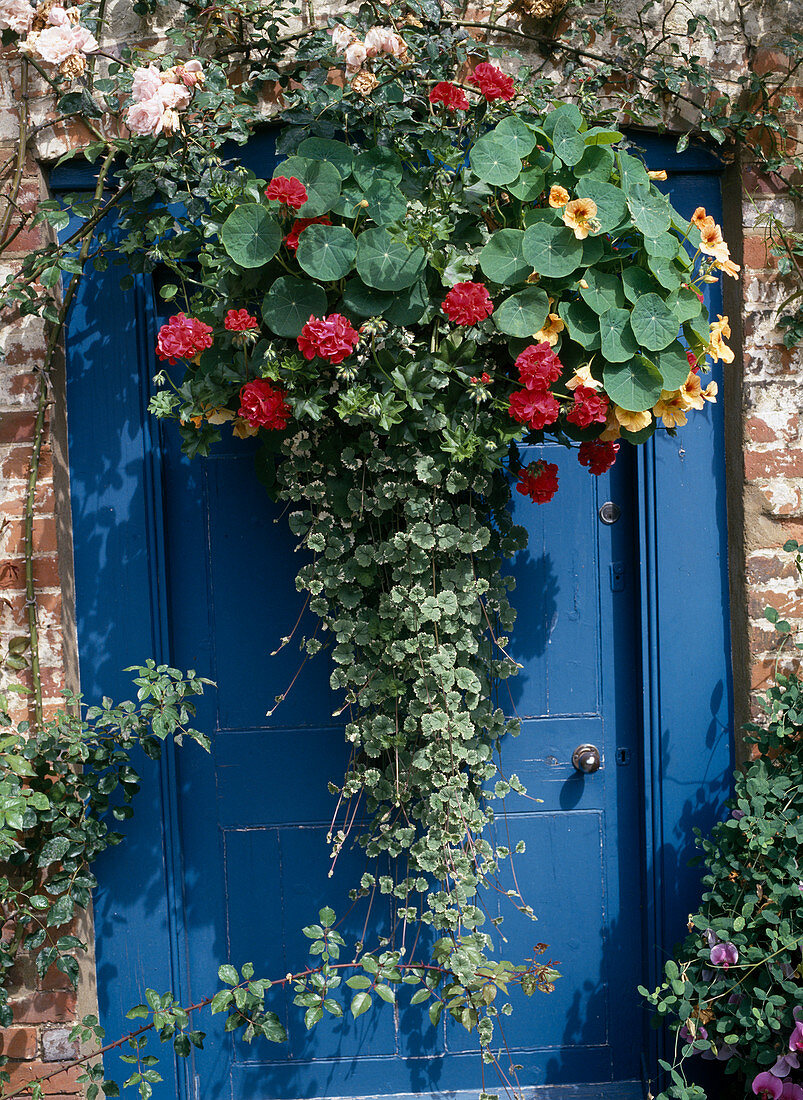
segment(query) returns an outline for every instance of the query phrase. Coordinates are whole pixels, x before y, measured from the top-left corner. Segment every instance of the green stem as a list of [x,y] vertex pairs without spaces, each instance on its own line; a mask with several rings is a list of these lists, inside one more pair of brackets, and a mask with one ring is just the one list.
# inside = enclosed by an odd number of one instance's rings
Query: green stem
[[[28,62],[24,57],[21,61],[21,76],[19,122],[19,142],[13,179],[7,200],[7,207],[0,225],[0,251],[4,247],[20,188],[23,175],[28,143],[28,135],[27,131],[28,117],[29,72]],[[16,236],[16,231],[12,238]]]

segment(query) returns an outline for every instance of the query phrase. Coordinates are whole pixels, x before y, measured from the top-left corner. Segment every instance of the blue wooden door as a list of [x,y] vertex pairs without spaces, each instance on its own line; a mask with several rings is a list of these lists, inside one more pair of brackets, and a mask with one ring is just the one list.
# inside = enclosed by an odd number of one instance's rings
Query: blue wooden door
[[[292,580],[299,563],[280,511],[268,502],[255,476],[249,445],[232,440],[207,460],[188,462],[169,427],[159,435],[144,412],[158,319],[152,288],[141,280],[132,296],[121,293],[113,271],[84,283],[73,317],[67,369],[79,640],[83,687],[88,695],[125,691],[121,668],[152,653],[215,679],[198,717],[214,741],[211,756],[189,745],[148,774],[129,841],[101,866],[96,912],[99,998],[109,1034],[124,1030],[123,1012],[149,987],[172,988],[190,1003],[213,991],[220,961],[253,962],[258,973],[275,977],[304,966],[307,942],[301,931],[325,901],[339,912],[346,942],[362,938],[366,914],[346,899],[364,864],[354,850],[342,857],[331,880],[326,836],[334,807],[326,783],[342,774],[346,754],[324,656],[306,664],[286,700],[269,719],[267,713],[298,671],[300,656],[290,647],[270,656],[301,610]],[[539,917],[535,925],[505,904],[499,956],[521,960],[541,941],[562,974],[554,993],[521,1000],[504,1030],[523,1085],[576,1085],[575,1097],[640,1097],[645,1020],[635,991],[655,944],[656,875],[666,851],[648,850],[649,745],[644,742],[644,553],[644,482],[627,447],[611,473],[596,480],[564,449],[548,445],[545,456],[560,466],[561,491],[546,507],[516,499],[516,519],[529,529],[529,547],[512,563],[519,616],[511,648],[523,671],[505,686],[500,702],[523,718],[522,735],[503,747],[503,767],[520,775],[531,797],[509,800],[507,821],[499,825],[528,848],[514,863],[518,888]],[[450,1022],[433,1029],[420,1008],[387,1006],[360,1019],[326,1022],[310,1033],[283,992],[275,1004],[290,1033],[287,1045],[240,1044],[205,1020],[206,1049],[167,1074],[158,1100],[290,1100],[303,1097],[403,1096],[480,1089],[481,1069],[473,1038]],[[679,573],[666,543],[654,577],[682,583],[690,568],[723,574],[723,561],[693,562],[719,538],[721,408],[705,409],[683,432],[685,477],[710,479],[711,530],[677,531]],[[704,692],[714,680],[726,684],[716,706],[727,728],[726,602],[709,608],[719,627],[706,630],[717,660],[698,665]],[[695,753],[666,764],[671,781],[692,790],[703,770],[717,777],[730,762],[721,745],[699,766],[707,732],[701,729]],[[688,214],[700,202],[717,216],[718,181],[712,175],[677,177],[673,201]],[[604,762],[598,773],[583,778],[570,763],[574,748],[596,744]],[[676,476],[662,441],[650,452],[654,479]],[[374,903],[370,926],[390,933],[393,912]],[[685,675],[683,646],[673,634],[663,639],[663,651],[677,649],[675,674]],[[619,507],[617,523],[603,523],[598,510],[609,500]],[[701,796],[713,813],[723,790],[720,782]],[[680,907],[693,885],[681,878]]]

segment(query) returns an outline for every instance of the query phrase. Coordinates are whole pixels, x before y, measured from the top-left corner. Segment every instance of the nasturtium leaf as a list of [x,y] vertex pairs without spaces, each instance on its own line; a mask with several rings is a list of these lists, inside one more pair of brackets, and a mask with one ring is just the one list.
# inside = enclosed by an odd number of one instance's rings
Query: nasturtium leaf
[[625,295],[633,303],[645,294],[652,293],[658,293],[660,287],[647,271],[640,267],[628,266],[623,272],[622,279]]
[[619,169],[620,179],[624,190],[629,192],[633,186],[649,186],[650,182],[647,170],[640,159],[619,150],[616,154],[616,161]]
[[289,276],[281,276],[275,280],[262,301],[262,316],[265,323],[277,336],[293,338],[298,336],[311,315],[322,318],[327,312],[327,297],[325,291],[317,283]]
[[611,308],[599,318],[599,328],[601,336],[602,355],[605,360],[612,363],[625,362],[631,359],[639,349],[630,325],[630,311],[623,308]]
[[536,287],[529,287],[510,296],[498,305],[492,316],[497,328],[501,332],[514,337],[525,338],[532,336],[540,330],[546,320],[549,310],[549,299],[544,291]]
[[380,178],[375,180],[364,190],[363,198],[369,203],[365,211],[371,219],[379,225],[385,225],[402,220],[405,216],[407,211],[407,201],[405,197],[395,184],[389,180]]
[[657,259],[649,256],[648,263],[651,271],[654,276],[661,286],[670,291],[677,291],[681,286],[683,279],[681,271],[674,262],[663,259]]
[[644,237],[644,248],[650,256],[670,260],[675,258],[678,254],[679,240],[671,233],[665,233],[656,237]]
[[352,170],[354,177],[362,188],[366,189],[378,178],[383,178],[397,184],[401,181],[403,173],[402,161],[394,151],[383,147],[376,147],[358,155],[354,160]]
[[511,196],[523,202],[531,202],[538,198],[544,190],[545,178],[543,170],[538,167],[525,167],[518,178],[508,187]]
[[556,121],[552,134],[554,151],[563,163],[569,166],[575,165],[582,159],[586,148],[584,135],[580,133],[577,124],[569,115],[564,115]]
[[650,293],[641,297],[635,302],[631,316],[631,326],[640,346],[652,351],[665,349],[677,336],[679,325],[678,319],[667,306],[663,299],[656,294]]
[[300,143],[297,152],[299,156],[308,159],[326,161],[334,165],[343,179],[347,178],[351,173],[355,154],[349,146],[342,142],[330,139],[317,137],[309,137]]
[[614,154],[609,147],[601,146],[591,146],[586,148],[584,155],[578,163],[573,168],[574,175],[578,180],[588,178],[595,178],[605,182],[609,181],[615,164]]
[[668,204],[664,196],[648,185],[635,184],[628,188],[627,201],[633,222],[645,237],[656,238],[665,233],[671,227],[671,215]]
[[496,231],[481,251],[479,257],[480,268],[487,278],[493,282],[502,285],[513,285],[524,281],[531,272],[532,268],[526,261],[523,254],[524,231],[512,229],[502,229]]
[[584,119],[580,110],[575,104],[569,103],[563,103],[546,115],[543,121],[543,129],[549,135],[553,134],[558,123],[562,120],[570,120],[576,130],[580,130],[584,125]]
[[557,209],[549,207],[528,207],[523,212],[523,218],[525,229],[532,225],[542,222],[558,227],[563,227],[563,223],[559,212]]
[[367,207],[362,205],[366,200],[362,190],[352,185],[343,190],[331,208],[331,212],[348,220],[366,216]]
[[639,355],[626,362],[606,364],[604,368],[604,380],[605,390],[612,401],[623,409],[630,411],[645,411],[651,408],[660,397],[663,387],[663,382],[660,372],[648,359]]
[[564,301],[559,304],[558,312],[566,327],[569,337],[575,342],[587,350],[594,350],[600,346],[599,320],[597,314],[582,302],[576,301],[568,302]]
[[479,138],[469,152],[469,161],[473,172],[482,180],[494,186],[505,186],[516,180],[522,169],[522,161],[505,139],[490,132]]
[[503,142],[509,146],[516,155],[523,159],[528,156],[535,146],[536,140],[534,133],[526,123],[515,115],[511,115],[501,121],[491,132],[501,138]]
[[621,427],[620,434],[620,438],[624,440],[628,441],[634,445],[640,445],[648,441],[655,432],[658,425],[654,417],[649,424],[644,428],[636,432],[631,432]]
[[326,161],[309,159],[295,156],[280,163],[274,171],[274,176],[295,177],[303,183],[307,191],[308,201],[296,212],[299,219],[319,216],[330,211],[336,202],[341,192],[341,175],[336,167]]
[[389,292],[383,292],[367,286],[359,278],[353,278],[346,283],[340,305],[347,315],[353,315],[365,318],[375,316],[382,316],[387,308],[394,302],[394,295]]
[[617,130],[609,129],[602,127],[593,127],[584,133],[584,141],[586,146],[602,146],[614,144],[624,139],[624,134]]
[[589,286],[580,289],[580,294],[587,305],[600,315],[613,308],[623,308],[625,303],[625,297],[621,276],[617,274],[604,273],[592,268],[585,273],[584,280]]
[[694,291],[689,287],[682,287],[668,299],[668,304],[680,324],[694,319],[702,312],[703,304]]
[[601,236],[589,236],[581,242],[583,247],[582,256],[582,266],[587,267],[591,267],[599,262],[602,257],[605,250],[605,239]]
[[313,278],[325,282],[335,281],[342,278],[350,272],[354,264],[357,250],[357,240],[347,227],[317,224],[309,226],[300,234],[296,258],[301,268]]
[[263,205],[256,203],[245,203],[235,208],[223,224],[220,231],[220,239],[227,254],[242,268],[255,268],[264,266],[278,251],[282,239],[279,225]]
[[366,284],[380,290],[393,291],[401,290],[418,281],[422,275],[426,264],[426,256],[422,248],[409,249],[403,242],[394,240],[388,231],[382,228],[364,230],[360,235],[357,242],[356,265],[359,275]]
[[597,218],[600,223],[600,233],[608,233],[620,225],[628,216],[628,208],[626,200],[621,190],[613,185],[591,177],[585,177],[578,182],[577,189],[577,197],[593,199],[597,207]]
[[524,232],[523,251],[525,260],[540,274],[547,277],[559,277],[570,274],[581,264],[583,257],[583,249],[582,242],[576,239],[572,230],[568,228],[541,222],[531,226]]
[[662,351],[655,353],[654,359],[663,379],[664,389],[671,391],[679,388],[686,380],[691,369],[685,347],[676,339],[675,341]]
[[417,323],[425,313],[431,302],[431,298],[425,281],[421,280],[413,285],[394,294],[390,304],[383,315],[391,324],[403,326]]

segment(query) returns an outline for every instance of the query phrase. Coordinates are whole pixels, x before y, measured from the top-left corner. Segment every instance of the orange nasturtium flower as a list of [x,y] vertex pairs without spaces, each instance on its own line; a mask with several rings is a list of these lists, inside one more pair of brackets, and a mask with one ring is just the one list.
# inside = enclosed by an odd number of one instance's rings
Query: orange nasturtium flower
[[687,407],[680,391],[662,391],[660,399],[655,405],[652,410],[656,418],[661,418],[664,427],[669,428],[684,426],[687,422],[686,412]]
[[554,346],[557,342],[559,333],[565,329],[565,324],[558,314],[550,313],[541,329],[534,335],[533,339],[538,343],[547,342],[550,346]]
[[548,199],[550,207],[555,208],[565,207],[570,198],[568,191],[560,185],[551,186]]
[[632,411],[626,410],[614,405],[614,410],[616,419],[621,427],[631,432],[637,432],[647,427],[650,423],[652,419],[652,415],[650,411]]
[[725,363],[730,363],[734,361],[734,352],[724,342],[724,338],[730,338],[731,334],[728,316],[718,315],[718,321],[711,323],[710,328],[709,342],[706,348],[707,353],[715,362],[721,360]]
[[591,231],[597,228],[599,224],[596,220],[597,210],[596,202],[588,198],[580,198],[568,202],[564,210],[562,218],[564,224],[573,229],[575,237],[580,240],[585,239]]

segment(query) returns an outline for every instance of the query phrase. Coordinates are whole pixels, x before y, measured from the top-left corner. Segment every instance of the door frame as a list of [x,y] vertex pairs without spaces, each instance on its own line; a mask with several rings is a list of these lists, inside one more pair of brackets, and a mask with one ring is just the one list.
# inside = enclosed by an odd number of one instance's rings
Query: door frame
[[[688,660],[689,641],[685,634],[674,638],[662,631],[665,604],[672,600],[677,580],[672,561],[685,561],[690,585],[710,550],[727,600],[727,525],[725,456],[717,454],[717,477],[696,488],[694,513],[685,528],[660,501],[661,468],[667,458],[665,438],[658,438],[639,448],[635,489],[638,535],[639,575],[637,581],[642,639],[638,680],[642,696],[643,768],[642,865],[645,888],[644,931],[646,980],[653,985],[659,980],[670,944],[681,938],[694,893],[686,888],[667,890],[669,875],[681,865],[671,842],[680,833],[692,848],[685,788],[676,781],[665,748],[667,722],[674,722],[672,687]],[[133,481],[143,528],[142,545],[135,570],[116,604],[137,659],[149,656],[170,663],[162,478],[161,427],[147,411],[147,385],[155,369],[156,311],[148,279],[136,275],[133,289],[122,296],[135,337],[122,352],[122,368],[139,377],[139,387],[116,395],[113,405],[101,411],[102,431],[112,432],[123,410],[133,423],[126,451],[126,470]],[[127,924],[126,939],[140,938],[150,963],[149,982],[182,998],[187,994],[180,841],[176,805],[174,748],[167,744],[156,776],[143,782],[143,793],[159,811],[148,826],[162,862],[156,871],[164,886],[164,902],[157,912],[136,913]],[[732,684],[730,653],[730,610],[724,606],[718,643],[695,654],[695,670],[701,679],[722,674],[724,707],[730,717],[712,747],[706,745],[698,730],[682,725],[672,729],[673,754],[706,761],[708,772],[718,778],[702,807],[701,823],[704,828],[720,817],[733,769]],[[74,311],[69,324],[66,357],[70,480],[91,469],[95,432],[82,430],[91,424],[93,382],[74,366],[86,352],[84,334]],[[724,165],[703,148],[676,154],[672,140],[641,133],[633,139],[646,150],[651,167],[685,175],[721,179]],[[75,576],[79,617],[83,590],[91,589],[93,569],[79,554],[86,520],[91,519],[73,493],[71,497]],[[166,1050],[160,1068],[173,1095],[192,1100],[198,1095],[190,1059],[169,1058]],[[54,196],[94,188],[93,168],[67,164],[52,171],[50,185]],[[115,882],[136,874],[137,866],[127,865],[125,843],[101,864],[97,873],[105,894],[113,898]],[[140,974],[127,970],[116,975],[115,1007],[131,1006],[141,999]],[[130,691],[130,684],[122,674],[114,684],[94,685],[80,636],[78,642],[84,691],[91,698],[95,687],[108,694]],[[654,1080],[663,1040],[651,1031],[644,1067],[644,1078]],[[724,449],[723,404],[713,406],[711,414]],[[249,160],[259,153],[260,135],[248,146]],[[154,934],[153,922],[160,923],[166,934]]]

